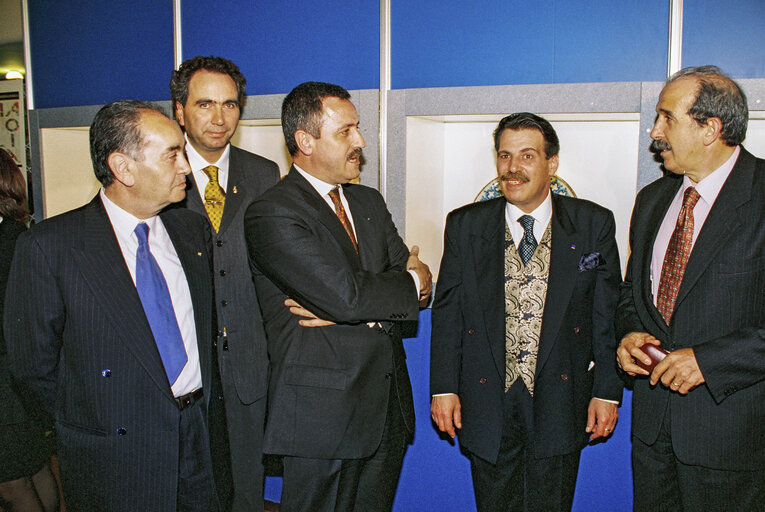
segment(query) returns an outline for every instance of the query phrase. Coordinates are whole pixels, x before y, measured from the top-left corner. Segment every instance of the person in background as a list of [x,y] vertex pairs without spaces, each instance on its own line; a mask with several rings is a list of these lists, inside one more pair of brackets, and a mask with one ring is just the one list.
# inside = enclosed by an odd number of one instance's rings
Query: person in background
[[248,206],[268,188],[279,181],[279,170],[276,163],[232,145],[229,141],[236,131],[245,97],[245,78],[234,63],[221,57],[195,57],[182,63],[172,76],[170,84],[175,117],[185,133],[187,155],[192,172],[188,176],[189,187],[186,198],[177,204],[206,216],[212,228],[215,294],[217,317],[217,331],[215,339],[225,401],[234,491],[232,511],[237,512],[257,512],[263,510],[264,467],[262,461],[263,432],[265,419],[268,370],[268,357],[262,318],[247,256],[243,217]]
[[614,432],[623,388],[613,359],[616,347],[613,322],[621,273],[612,212],[594,203],[551,193],[550,180],[559,166],[559,140],[550,122],[526,111],[502,118],[494,133],[499,183],[504,197],[465,206],[450,213],[446,221],[444,247],[432,313],[431,354],[431,415],[439,430],[459,439],[470,460],[478,511],[569,511],[572,506],[581,450],[589,440],[604,439]]
[[[642,189],[636,199],[630,227],[631,253],[616,315],[619,366],[633,379],[632,452],[635,511],[744,511],[765,510],[765,296],[765,160],[754,157],[741,145],[746,135],[749,114],[746,97],[739,86],[715,66],[702,66],[682,69],[669,79],[660,94],[652,133],[652,149],[660,155],[668,174]],[[657,345],[670,353],[650,371],[638,366],[652,361],[641,349],[646,344]]]
[[27,413],[13,383],[7,356],[6,344],[2,331],[3,308],[7,281],[17,237],[27,229],[28,213],[26,207],[26,183],[18,166],[10,154],[0,147],[0,510],[8,509],[17,512],[51,512],[58,509],[58,487],[48,463],[51,454],[46,439],[42,411]]

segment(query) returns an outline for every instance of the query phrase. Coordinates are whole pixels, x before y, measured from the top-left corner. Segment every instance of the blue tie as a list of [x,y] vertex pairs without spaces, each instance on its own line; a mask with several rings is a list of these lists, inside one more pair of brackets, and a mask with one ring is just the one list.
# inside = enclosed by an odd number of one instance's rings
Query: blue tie
[[148,240],[149,226],[144,223],[139,223],[135,228],[138,244],[136,259],[136,287],[145,313],[152,332],[169,381],[171,385],[176,381],[187,361],[187,356],[167,285],[161,270],[149,249]]
[[519,254],[525,266],[527,265],[534,253],[537,246],[537,242],[533,233],[534,217],[527,215],[519,217],[519,222],[524,230],[524,235],[518,247]]

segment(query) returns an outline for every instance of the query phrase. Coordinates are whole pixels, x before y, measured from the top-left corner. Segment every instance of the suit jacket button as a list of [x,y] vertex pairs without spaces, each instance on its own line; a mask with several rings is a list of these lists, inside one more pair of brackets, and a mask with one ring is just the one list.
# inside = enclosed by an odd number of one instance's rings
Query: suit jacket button
[[475,330],[473,328],[469,328],[468,330],[468,334],[470,335],[474,335],[475,334]]
[[217,240],[216,242],[216,246],[220,247],[225,243],[221,240]]
[[121,427],[116,430],[117,435],[122,436],[126,435],[127,433],[126,429],[122,427]]
[[569,377],[566,373],[560,375],[561,380],[566,381],[567,381]]
[[577,326],[573,328],[573,332],[576,334],[580,333],[580,328],[581,327]]
[[387,372],[385,375],[385,379],[390,379],[392,377],[392,373],[391,372]]
[[224,340],[222,350],[224,351],[228,351],[229,347],[228,346],[228,341],[226,340]]
[[109,369],[103,369],[101,372],[102,377],[107,378],[109,378],[111,375],[111,370]]
[[220,270],[219,273],[219,275],[223,277],[224,276],[227,274],[226,270]]
[[479,383],[483,385],[484,384],[486,384],[487,380],[485,377],[481,377],[479,380]]
[[225,300],[222,300],[221,303],[222,306],[225,307],[229,304],[229,301]]

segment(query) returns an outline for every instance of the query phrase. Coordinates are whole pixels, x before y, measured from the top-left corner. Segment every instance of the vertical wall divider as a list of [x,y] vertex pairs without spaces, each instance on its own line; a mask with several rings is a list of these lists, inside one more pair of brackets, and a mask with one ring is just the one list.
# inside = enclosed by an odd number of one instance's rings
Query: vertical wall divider
[[670,76],[682,68],[682,38],[683,16],[683,0],[669,0],[669,14],[668,47],[668,67],[667,76]]
[[390,75],[391,71],[390,60],[390,0],[380,0],[380,75],[379,98],[379,146],[378,150],[379,156],[379,169],[378,188],[383,197],[387,198],[387,156],[388,96],[391,86]]
[[181,0],[173,0],[173,33],[174,55],[174,68],[177,70],[180,65],[183,61],[182,42],[181,4]]

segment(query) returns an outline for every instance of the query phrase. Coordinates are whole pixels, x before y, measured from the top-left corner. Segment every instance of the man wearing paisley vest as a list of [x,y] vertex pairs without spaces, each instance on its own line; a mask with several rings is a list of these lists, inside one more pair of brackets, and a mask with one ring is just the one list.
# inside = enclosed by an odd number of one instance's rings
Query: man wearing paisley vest
[[614,363],[616,345],[613,322],[621,274],[612,212],[589,201],[552,194],[549,181],[558,168],[559,138],[548,121],[531,113],[516,113],[502,119],[494,133],[499,183],[503,197],[461,207],[447,216],[444,247],[432,315],[431,360],[431,415],[439,430],[458,440],[470,460],[478,511],[542,511],[571,510],[581,449],[590,441],[609,438],[615,427],[623,388]]

